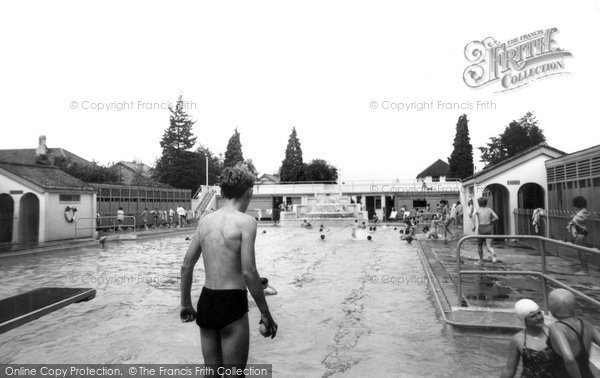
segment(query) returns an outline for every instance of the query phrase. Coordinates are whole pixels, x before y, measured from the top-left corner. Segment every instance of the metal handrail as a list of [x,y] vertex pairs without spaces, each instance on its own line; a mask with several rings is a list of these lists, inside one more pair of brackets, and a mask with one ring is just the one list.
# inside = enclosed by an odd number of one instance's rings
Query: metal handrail
[[[117,223],[116,223],[118,216],[101,216],[99,217],[94,217],[76,218],[75,221],[74,239],[78,238],[77,237],[77,230],[101,229],[108,229],[117,227]],[[94,226],[90,227],[78,227],[78,222],[83,220],[91,221]],[[108,225],[104,226],[97,224],[97,221],[103,219],[112,219],[113,221],[112,225]],[[127,225],[127,227],[133,226],[133,229],[136,230],[136,217],[134,216],[127,215],[123,217],[123,220],[128,219],[133,219],[132,225]]]
[[[516,327],[499,324],[492,325],[488,326],[462,322],[456,321],[451,319],[447,316],[438,294],[438,291],[435,287],[432,275],[434,274],[430,272],[429,263],[423,255],[423,253],[419,253],[419,257],[424,267],[426,274],[428,278],[428,282],[432,285],[432,290],[443,320],[447,324],[451,325],[455,327],[468,328],[478,328],[482,327],[491,328],[508,331],[515,331]],[[530,272],[536,275],[541,274],[538,272]],[[486,273],[492,271],[485,271]]]
[[[600,308],[600,302],[577,290],[547,275],[546,264],[546,257],[545,242],[570,248],[600,256],[600,250],[535,235],[468,235],[459,240],[456,248],[457,266],[458,292],[459,300],[462,301],[462,274],[477,274],[534,275],[542,278],[543,282],[544,306],[547,313],[548,309],[548,295],[546,287],[546,281],[550,281],[559,286],[567,290]],[[462,270],[461,265],[461,247],[464,242],[470,239],[511,239],[522,240],[526,239],[539,241],[541,256],[541,272],[533,271],[521,271],[513,270],[507,271],[485,270]]]

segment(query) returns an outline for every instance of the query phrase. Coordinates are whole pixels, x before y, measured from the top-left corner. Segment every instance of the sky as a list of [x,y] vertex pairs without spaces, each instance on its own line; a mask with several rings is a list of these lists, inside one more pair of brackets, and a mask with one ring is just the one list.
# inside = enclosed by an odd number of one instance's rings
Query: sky
[[[241,134],[244,157],[251,158],[260,173],[274,173],[281,164],[292,127],[296,127],[306,162],[319,157],[338,167],[343,180],[410,179],[439,158],[446,160],[451,155],[456,122],[461,113],[467,114],[478,169],[482,167],[478,148],[528,111],[534,111],[550,145],[569,153],[600,143],[597,112],[600,84],[600,48],[600,0],[507,2],[461,1],[383,1],[225,2],[143,1],[61,2],[29,1],[0,3],[0,102],[1,148],[36,148],[39,135],[46,135],[48,147],[62,147],[85,158],[103,163],[139,159],[151,165],[161,155],[159,140],[170,122],[167,107],[181,94],[195,123],[194,131],[199,143],[224,154],[228,140],[236,127]],[[564,60],[566,74],[548,77],[512,91],[500,92],[498,84],[471,89],[463,80],[463,73],[470,64],[465,57],[465,45],[491,36],[502,43],[530,32],[555,27],[559,30],[554,36],[557,46],[573,54]],[[419,111],[389,109],[392,104],[433,102],[433,107]],[[477,101],[492,105],[477,110]]]

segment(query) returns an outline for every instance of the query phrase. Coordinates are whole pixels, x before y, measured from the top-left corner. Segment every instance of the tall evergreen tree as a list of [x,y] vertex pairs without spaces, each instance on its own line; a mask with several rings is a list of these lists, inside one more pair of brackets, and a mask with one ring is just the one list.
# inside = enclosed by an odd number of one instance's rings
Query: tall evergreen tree
[[235,166],[235,165],[240,162],[244,163],[244,159],[242,151],[242,147],[240,139],[240,134],[236,128],[233,135],[231,137],[228,142],[227,148],[225,154],[224,167],[231,167]]
[[191,118],[185,111],[182,97],[180,95],[174,108],[169,107],[170,115],[170,125],[165,131],[160,142],[163,151],[161,157],[157,160],[154,172],[154,177],[159,181],[177,188],[188,189],[192,190],[200,184],[199,177],[201,162],[197,153],[189,151],[196,143],[196,139],[192,133],[192,128],[195,122]]
[[448,158],[450,167],[449,174],[448,173],[449,178],[454,178],[463,179],[474,174],[473,149],[470,140],[468,125],[468,120],[466,114],[460,116],[456,125],[456,132],[453,145],[454,149],[449,158]]
[[287,147],[285,153],[285,158],[282,162],[282,165],[280,171],[280,180],[283,182],[305,181],[305,169],[303,161],[301,146],[297,134],[295,127],[294,127],[289,137]]
[[546,141],[544,134],[542,129],[538,127],[538,121],[532,113],[528,112],[518,121],[513,121],[505,128],[504,132],[497,137],[490,137],[491,142],[487,144],[487,147],[479,147],[482,154],[481,161],[487,163],[486,167],[499,163],[529,148]]
[[175,108],[169,107],[170,115],[170,126],[165,130],[160,144],[163,149],[163,156],[165,152],[188,150],[192,148],[196,142],[196,138],[192,135],[192,128],[195,123],[188,114],[184,111],[184,103],[181,95],[180,95],[175,106]]

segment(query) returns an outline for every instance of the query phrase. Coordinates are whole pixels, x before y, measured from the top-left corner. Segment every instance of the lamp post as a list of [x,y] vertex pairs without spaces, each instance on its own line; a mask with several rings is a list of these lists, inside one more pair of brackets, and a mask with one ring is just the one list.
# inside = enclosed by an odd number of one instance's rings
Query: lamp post
[[206,185],[208,188],[209,183],[208,174],[208,154],[205,155],[206,163]]

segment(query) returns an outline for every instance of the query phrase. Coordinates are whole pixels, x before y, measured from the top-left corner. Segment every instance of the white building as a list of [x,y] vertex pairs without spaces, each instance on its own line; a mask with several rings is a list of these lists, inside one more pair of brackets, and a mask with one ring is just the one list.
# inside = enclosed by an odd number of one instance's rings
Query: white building
[[[0,163],[0,238],[0,242],[9,243],[33,243],[93,236],[96,210],[96,197],[95,190],[79,180],[52,166],[36,166],[7,163]],[[74,221],[70,216],[75,214],[79,221]],[[88,217],[88,222],[82,221]],[[78,211],[69,211],[74,208]]]
[[516,233],[513,210],[527,208],[532,209],[537,208],[548,209],[548,199],[547,190],[548,186],[545,161],[563,156],[565,153],[543,143],[526,150],[498,164],[491,166],[472,176],[462,180],[461,201],[465,206],[463,226],[465,235],[472,234],[472,222],[468,215],[468,202],[472,199],[474,207],[478,207],[477,201],[478,197],[486,197],[488,201],[488,206],[492,208],[500,218],[494,225],[494,234],[498,235],[505,234],[514,235]]
[[0,244],[21,243],[33,243],[93,236],[95,227],[96,205],[95,189],[78,179],[53,166],[52,161],[57,158],[63,158],[82,164],[87,161],[65,150],[58,148],[47,148],[45,136],[40,136],[38,148],[30,149],[0,150]]

